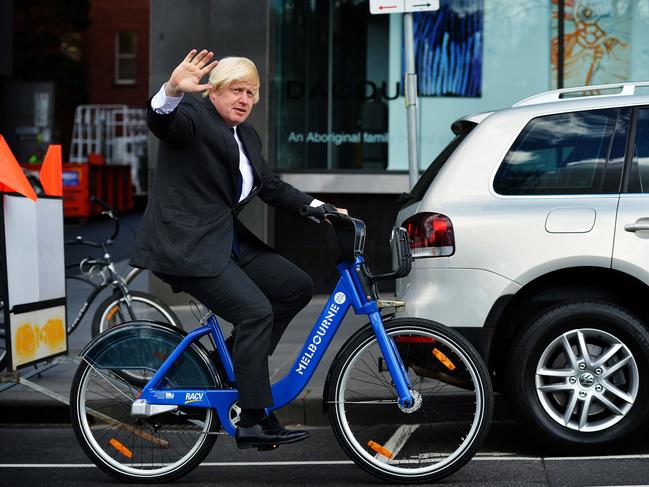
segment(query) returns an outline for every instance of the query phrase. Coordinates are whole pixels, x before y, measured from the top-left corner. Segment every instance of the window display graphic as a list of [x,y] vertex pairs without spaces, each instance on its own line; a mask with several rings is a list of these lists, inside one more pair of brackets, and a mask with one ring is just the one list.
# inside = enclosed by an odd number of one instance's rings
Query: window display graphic
[[[629,80],[630,72],[631,2],[616,0],[566,0],[564,16],[564,64],[563,87],[605,84]],[[552,79],[553,87],[557,88],[557,81],[559,40],[558,33],[560,12],[558,6],[558,0],[553,0],[551,62],[553,74]]]
[[442,3],[439,11],[413,14],[415,58],[419,96],[445,96],[480,97],[482,93],[483,9],[483,0],[462,0]]
[[50,146],[40,172],[40,183],[45,194],[36,195],[30,183],[1,135],[0,138],[0,259],[2,263],[0,275],[0,298],[4,303],[5,347],[8,353],[11,370],[66,352],[67,344],[65,301],[65,282],[61,146]]

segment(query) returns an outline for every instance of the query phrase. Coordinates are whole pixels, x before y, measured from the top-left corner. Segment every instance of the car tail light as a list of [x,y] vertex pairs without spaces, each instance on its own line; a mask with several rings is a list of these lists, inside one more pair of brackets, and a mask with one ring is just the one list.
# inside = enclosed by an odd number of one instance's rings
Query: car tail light
[[455,245],[453,227],[449,218],[444,215],[436,213],[419,213],[404,221],[402,225],[407,231],[409,235],[411,251],[413,258],[450,256],[454,253]]

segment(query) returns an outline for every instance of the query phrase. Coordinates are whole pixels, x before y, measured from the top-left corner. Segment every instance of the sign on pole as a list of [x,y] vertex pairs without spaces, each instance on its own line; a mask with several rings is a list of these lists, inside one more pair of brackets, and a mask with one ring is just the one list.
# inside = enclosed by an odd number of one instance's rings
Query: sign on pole
[[376,14],[410,13],[412,12],[431,11],[439,9],[439,0],[370,0],[370,14]]
[[417,181],[419,176],[419,166],[417,144],[417,119],[416,115],[417,83],[414,56],[414,40],[412,14],[414,12],[430,11],[439,9],[439,0],[370,0],[370,14],[382,14],[403,13],[405,47],[404,45],[406,73],[404,83],[407,114],[408,147],[409,163],[409,178],[411,191]]
[[408,13],[410,12],[414,13],[415,12],[430,11],[439,10],[439,0],[404,0],[404,12]]

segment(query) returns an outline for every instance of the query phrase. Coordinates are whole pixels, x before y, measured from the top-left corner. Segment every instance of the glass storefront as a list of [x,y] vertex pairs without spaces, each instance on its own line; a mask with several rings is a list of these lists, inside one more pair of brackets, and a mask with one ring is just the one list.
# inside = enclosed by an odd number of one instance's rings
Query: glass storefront
[[[571,86],[590,83],[649,79],[649,0],[582,0],[561,2],[564,13],[563,37],[558,36],[559,0],[441,0],[441,11],[414,15],[416,57],[420,95],[418,102],[418,134],[421,170],[425,169],[452,137],[449,127],[454,120],[466,114],[495,110],[557,86],[559,53],[561,47],[563,86]],[[402,89],[403,64],[402,15],[370,15],[367,0],[271,0],[272,15],[276,22],[274,30],[274,64],[273,105],[270,120],[276,143],[274,158],[278,171],[373,171],[408,170],[406,112]]]
[[274,93],[277,99],[275,114],[271,118],[275,123],[277,150],[277,168],[282,171],[301,169],[324,170],[382,170],[387,166],[388,99],[399,95],[399,86],[388,86],[389,16],[369,16],[367,0],[310,1],[296,0],[276,0],[271,3],[277,20],[276,67]]

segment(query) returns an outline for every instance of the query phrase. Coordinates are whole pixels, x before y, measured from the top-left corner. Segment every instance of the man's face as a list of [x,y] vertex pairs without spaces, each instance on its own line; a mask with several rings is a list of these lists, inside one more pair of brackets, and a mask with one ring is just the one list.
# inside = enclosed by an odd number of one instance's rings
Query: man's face
[[252,84],[242,81],[235,81],[224,87],[219,91],[212,91],[209,96],[212,103],[220,115],[230,127],[243,123],[247,119],[251,112],[254,101],[255,88]]

